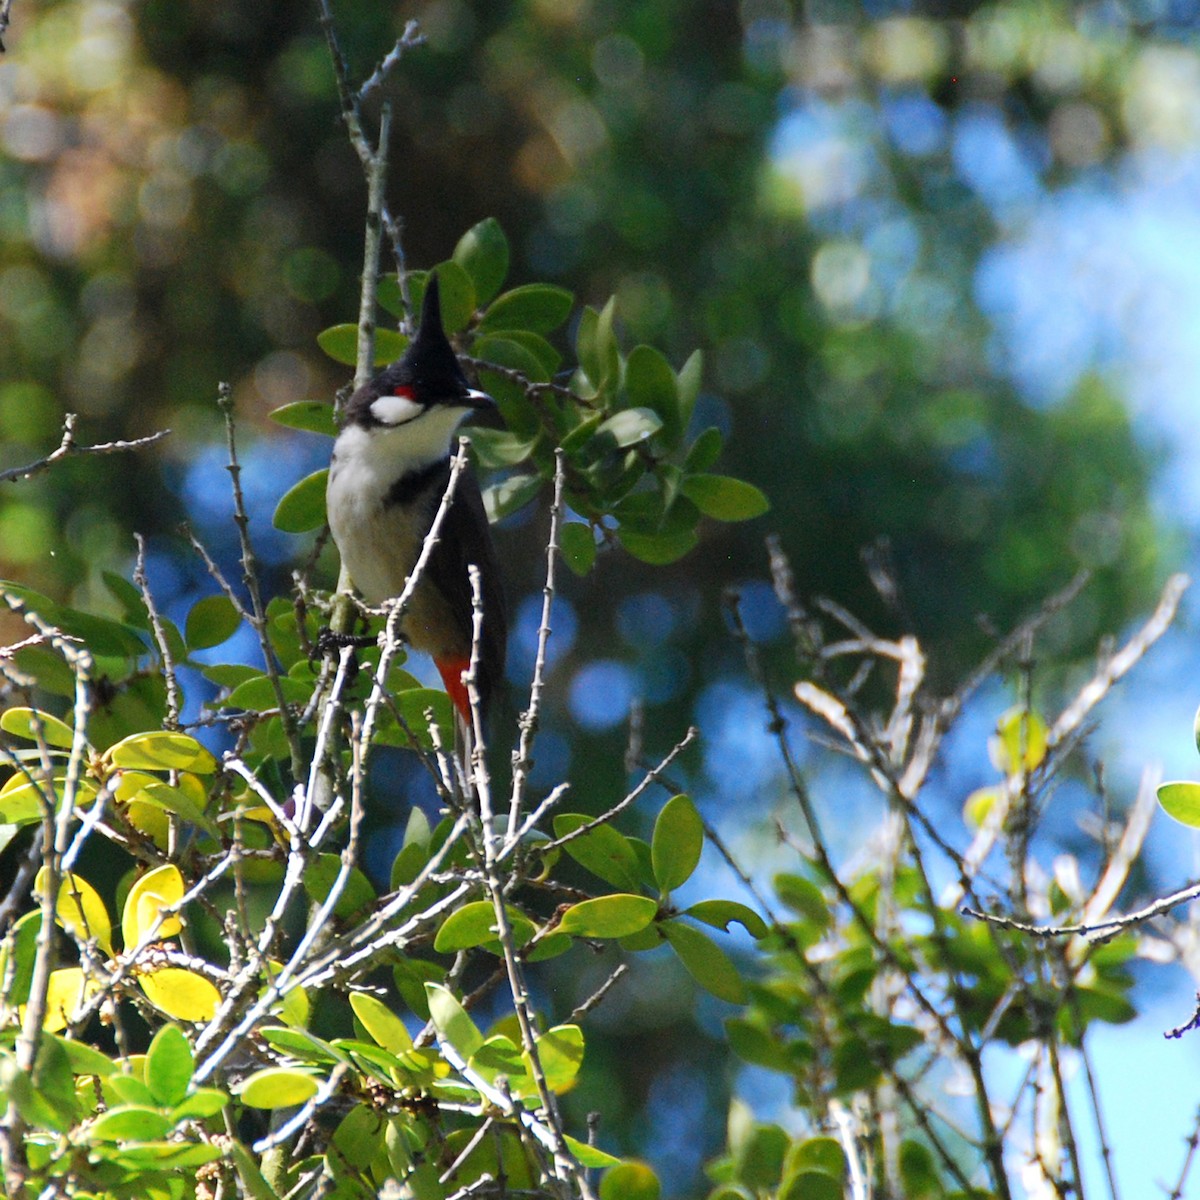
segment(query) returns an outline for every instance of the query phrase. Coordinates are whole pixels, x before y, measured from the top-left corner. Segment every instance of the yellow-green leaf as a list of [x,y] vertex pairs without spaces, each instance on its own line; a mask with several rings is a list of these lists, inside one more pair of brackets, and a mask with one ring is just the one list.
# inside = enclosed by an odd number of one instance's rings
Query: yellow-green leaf
[[[539,1058],[550,1090],[560,1095],[575,1085],[584,1056],[584,1037],[580,1028],[574,1024],[555,1026],[536,1039]],[[532,1068],[527,1051],[525,1057],[531,1076]]]
[[431,1018],[441,1037],[461,1054],[464,1059],[469,1059],[483,1043],[483,1036],[463,1007],[448,989],[438,984],[427,983],[425,987]]
[[165,731],[151,731],[133,734],[110,747],[105,755],[114,767],[148,770],[184,770],[204,775],[216,773],[217,763],[212,754],[194,738],[187,734]]
[[1200,783],[1184,781],[1172,781],[1160,785],[1157,790],[1157,795],[1160,805],[1167,814],[1180,823],[1193,828],[1200,828]]
[[[56,916],[59,924],[81,941],[94,940],[107,957],[112,955],[111,922],[107,909],[94,887],[79,875],[67,871],[62,878],[56,904]],[[44,866],[38,870],[35,882],[35,892],[43,894],[47,870]]]
[[163,967],[152,972],[138,971],[137,981],[148,998],[156,1007],[174,1018],[191,1022],[204,1022],[212,1019],[220,1002],[220,994],[211,981],[199,974],[183,968]]
[[377,998],[367,993],[352,992],[349,998],[351,1007],[367,1032],[379,1046],[395,1054],[401,1054],[413,1048],[413,1040],[402,1020]]
[[620,938],[643,930],[653,921],[657,913],[657,903],[650,898],[626,894],[615,894],[581,902],[571,907],[563,915],[558,928],[561,932],[583,937]]
[[156,941],[171,937],[181,930],[182,924],[178,915],[167,914],[155,930],[155,925],[162,909],[175,905],[182,899],[185,889],[181,874],[173,864],[167,864],[149,872],[134,883],[127,895],[122,915],[122,933],[126,952],[131,951],[152,935]]
[[48,745],[69,749],[73,743],[73,732],[70,726],[51,714],[26,707],[14,707],[6,710],[0,718],[0,729],[15,736],[36,742],[43,741]]
[[235,1091],[243,1103],[250,1107],[266,1109],[284,1108],[302,1104],[316,1094],[320,1086],[319,1078],[309,1072],[294,1068],[268,1068],[251,1074]]
[[599,1187],[599,1200],[659,1200],[661,1193],[661,1185],[654,1171],[646,1163],[635,1160],[625,1160],[605,1172]]

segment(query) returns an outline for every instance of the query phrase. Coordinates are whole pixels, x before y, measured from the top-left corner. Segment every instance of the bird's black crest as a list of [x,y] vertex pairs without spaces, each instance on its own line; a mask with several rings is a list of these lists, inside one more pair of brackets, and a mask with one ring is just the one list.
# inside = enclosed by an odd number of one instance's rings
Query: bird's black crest
[[402,357],[384,372],[390,383],[416,388],[419,394],[438,399],[460,396],[467,388],[468,384],[443,328],[438,277],[430,273],[424,295],[419,326]]

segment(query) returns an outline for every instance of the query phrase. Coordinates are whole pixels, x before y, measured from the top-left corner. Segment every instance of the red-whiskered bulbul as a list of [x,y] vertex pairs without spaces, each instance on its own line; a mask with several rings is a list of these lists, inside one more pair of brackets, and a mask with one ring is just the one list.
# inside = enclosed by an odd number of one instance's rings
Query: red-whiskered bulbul
[[[402,357],[353,393],[342,410],[327,486],[327,514],[332,534],[354,586],[374,606],[401,595],[448,485],[452,445],[460,422],[470,413],[495,408],[492,398],[469,385],[442,325],[437,276],[430,275],[424,296],[419,326]],[[474,564],[480,573],[483,616],[477,686],[484,712],[504,670],[507,634],[505,603],[495,553],[478,483],[468,469],[460,475],[438,538],[403,619],[402,631],[412,648],[430,654],[468,731],[473,724],[462,674],[468,668],[472,649],[473,611],[469,567]]]

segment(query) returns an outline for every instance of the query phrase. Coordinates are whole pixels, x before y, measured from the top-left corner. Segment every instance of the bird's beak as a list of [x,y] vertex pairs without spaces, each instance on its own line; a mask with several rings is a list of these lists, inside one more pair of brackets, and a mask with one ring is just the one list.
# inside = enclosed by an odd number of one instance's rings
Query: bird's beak
[[488,393],[469,387],[465,396],[471,407],[479,411],[490,411],[496,409],[496,402]]

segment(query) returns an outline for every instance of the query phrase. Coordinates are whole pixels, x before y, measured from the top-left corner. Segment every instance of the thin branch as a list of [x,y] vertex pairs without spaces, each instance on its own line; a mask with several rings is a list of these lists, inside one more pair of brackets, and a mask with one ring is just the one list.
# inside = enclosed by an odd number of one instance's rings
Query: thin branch
[[[45,470],[64,458],[85,455],[101,455],[141,449],[158,442],[170,434],[171,430],[162,430],[141,438],[84,446],[79,445],[74,441],[78,414],[68,413],[64,418],[62,439],[59,446],[46,457],[26,466],[6,469],[0,472],[0,483],[27,479]],[[0,9],[0,37],[6,24],[9,4],[9,0]]]

